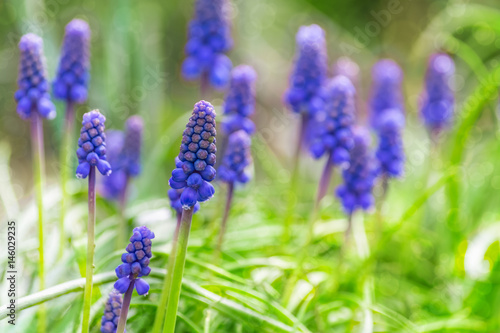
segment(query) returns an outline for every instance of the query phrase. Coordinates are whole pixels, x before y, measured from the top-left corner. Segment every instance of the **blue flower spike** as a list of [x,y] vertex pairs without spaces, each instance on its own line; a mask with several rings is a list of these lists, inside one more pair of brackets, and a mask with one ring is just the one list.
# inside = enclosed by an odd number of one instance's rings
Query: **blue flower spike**
[[119,318],[121,313],[122,303],[123,303],[122,296],[117,290],[113,289],[110,293],[107,301],[105,305],[104,315],[102,316],[101,323],[101,333],[115,333],[118,325]]
[[76,172],[77,178],[86,178],[89,174],[91,166],[96,166],[99,171],[102,175],[109,176],[112,172],[111,166],[106,159],[106,136],[104,132],[106,118],[97,110],[93,110],[83,115],[82,127],[78,144],[77,155],[79,163]]
[[240,130],[229,135],[228,146],[222,161],[222,164],[219,169],[219,179],[227,183],[245,183],[249,181],[250,177],[246,171],[247,167],[251,164],[252,160],[251,153],[251,140],[248,134],[244,130]]
[[42,38],[32,33],[29,33],[21,37],[19,47],[21,54],[18,77],[18,89],[15,94],[15,99],[17,103],[17,112],[22,119],[30,119],[32,112],[38,112],[39,115],[47,119],[54,119],[56,115],[56,110],[48,92],[48,85],[45,60],[43,49],[43,42]]

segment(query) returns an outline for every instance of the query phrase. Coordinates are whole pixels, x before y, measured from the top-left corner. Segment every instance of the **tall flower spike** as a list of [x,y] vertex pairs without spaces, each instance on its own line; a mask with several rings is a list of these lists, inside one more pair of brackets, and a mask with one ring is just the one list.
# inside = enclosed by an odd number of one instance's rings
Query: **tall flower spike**
[[155,234],[145,226],[134,228],[133,233],[130,239],[130,242],[126,248],[127,252],[122,255],[121,259],[123,263],[117,267],[115,271],[118,278],[113,287],[121,293],[125,293],[130,285],[130,283],[134,283],[136,290],[139,295],[144,295],[148,293],[149,289],[149,285],[147,282],[139,278],[149,275],[151,268],[149,267],[150,259],[152,256],[151,248],[152,242],[151,240],[155,238]]
[[368,210],[373,206],[374,200],[372,193],[372,189],[374,185],[379,169],[378,161],[370,150],[370,138],[369,133],[365,130],[357,127],[354,132],[354,147],[350,153],[350,164],[348,168],[343,170],[342,174],[344,183],[337,188],[336,193],[341,200],[343,207],[347,214],[351,214],[357,209],[361,209]]
[[449,124],[453,116],[454,104],[454,92],[452,86],[452,78],[455,72],[455,67],[453,59],[448,55],[441,52],[430,57],[426,76],[424,97],[421,112],[425,125],[432,131],[439,131]]
[[140,116],[135,115],[127,119],[125,126],[125,140],[123,150],[123,163],[127,173],[130,176],[136,176],[140,174],[141,169],[140,158],[142,145],[143,129],[143,122]]
[[111,130],[106,133],[106,158],[113,171],[110,176],[101,178],[101,182],[99,188],[100,193],[109,200],[118,200],[125,188],[127,175],[122,167],[121,159],[125,138],[123,131]]
[[236,182],[245,183],[251,178],[245,171],[246,167],[251,164],[252,160],[250,146],[251,148],[251,140],[248,134],[244,130],[240,130],[229,135],[227,150],[223,158],[222,163],[219,169],[219,178],[223,181],[229,183],[234,183]]
[[214,166],[216,161],[216,125],[215,120],[216,114],[212,104],[203,100],[195,104],[192,115],[183,134],[182,143],[180,147],[180,153],[178,157],[183,166],[177,167],[172,171],[172,176],[169,181],[170,186],[174,189],[184,189],[181,195],[181,203],[184,210],[194,206],[198,202],[202,202],[211,198],[215,191],[213,187],[210,183],[215,177],[216,173]]
[[232,64],[229,58],[224,54],[232,48],[233,43],[230,33],[230,26],[228,18],[228,0],[197,0],[195,7],[194,17],[189,25],[188,34],[188,41],[185,47],[186,58],[183,63],[182,68],[182,75],[188,80],[194,80],[199,78],[203,75],[207,75],[212,86],[216,88],[222,88],[226,86],[230,78],[230,73]]
[[43,43],[42,38],[34,34],[30,33],[23,36],[20,41],[19,46],[21,53],[18,78],[18,89],[15,94],[15,98],[17,102],[17,112],[22,119],[29,119],[33,111],[37,112],[43,117],[49,119],[55,118],[56,114],[56,110],[48,92],[48,86],[45,61],[43,50]]
[[101,323],[101,333],[115,333],[118,325],[118,321],[121,313],[122,303],[123,302],[121,294],[117,290],[113,289],[110,293],[107,301],[105,305],[104,315],[102,316]]
[[352,128],[354,121],[354,108],[355,88],[347,77],[343,76],[336,76],[327,83],[322,93],[325,102],[324,111],[317,112],[313,120],[312,124],[315,128],[315,138],[311,141],[310,151],[315,158],[319,158],[326,153],[332,159],[334,164],[344,163],[349,161],[349,152],[352,148],[354,144],[352,137]]
[[88,92],[89,70],[90,65],[89,56],[90,30],[88,23],[80,19],[74,19],[66,25],[64,39],[56,78],[53,83],[53,91],[56,98],[72,103],[83,103],[87,100]]
[[382,59],[375,64],[372,69],[372,94],[370,103],[371,111],[371,121],[372,127],[376,129],[379,125],[379,121],[385,111],[391,109],[399,109],[402,113],[404,109],[401,87],[403,76],[403,72],[397,63],[390,59]]
[[379,143],[376,155],[380,163],[381,171],[382,175],[393,177],[397,177],[402,175],[404,170],[404,154],[402,138],[402,129],[403,131],[405,121],[403,113],[397,109],[391,109],[385,111],[379,121],[378,135],[379,137]]
[[313,24],[314,25],[300,27],[296,37],[296,55],[295,66],[290,77],[290,86],[285,95],[285,100],[293,112],[299,113],[303,112],[312,115],[322,109],[323,102],[320,97],[320,90],[326,78],[327,72],[327,56],[325,34],[322,28]]
[[106,118],[97,110],[93,110],[83,115],[82,127],[80,136],[78,143],[77,155],[79,162],[76,172],[76,176],[79,178],[86,178],[89,174],[91,166],[96,166],[100,173],[103,175],[109,176],[112,171],[110,164],[106,161],[106,146],[105,141],[106,137],[104,131]]
[[245,65],[239,65],[233,69],[231,78],[230,87],[225,99],[224,110],[224,122],[222,123],[223,131],[228,134],[241,130],[245,130],[248,134],[252,134],[255,130],[255,126],[249,117],[254,113],[255,107],[255,82],[257,75],[255,71],[251,66]]

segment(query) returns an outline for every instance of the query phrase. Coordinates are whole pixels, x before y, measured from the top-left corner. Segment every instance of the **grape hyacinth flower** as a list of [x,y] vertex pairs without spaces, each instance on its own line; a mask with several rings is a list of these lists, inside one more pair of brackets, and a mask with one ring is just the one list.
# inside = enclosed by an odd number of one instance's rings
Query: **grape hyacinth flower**
[[74,19],[66,25],[64,39],[56,78],[53,83],[53,89],[55,97],[65,101],[69,104],[74,103],[81,104],[87,100],[88,92],[89,70],[90,64],[89,57],[90,29],[87,22],[80,19]]
[[374,205],[374,199],[372,191],[375,181],[379,171],[379,163],[373,154],[370,149],[370,136],[368,132],[361,128],[355,128],[353,136],[354,146],[350,153],[350,162],[349,167],[343,170],[342,174],[344,183],[337,188],[336,195],[341,199],[342,205],[347,214],[350,215],[357,209],[369,210]]
[[153,239],[155,238],[155,234],[145,226],[134,228],[133,234],[130,238],[130,242],[126,248],[126,252],[121,256],[122,264],[117,267],[115,271],[118,278],[113,287],[119,292],[125,294],[122,308],[117,330],[118,333],[124,332],[128,312],[133,290],[135,289],[139,295],[147,295],[150,287],[148,283],[140,277],[148,276],[151,271],[149,265],[152,254],[151,248]]
[[19,46],[21,53],[21,57],[19,69],[18,84],[18,89],[15,94],[15,98],[17,102],[17,112],[22,119],[31,119],[33,112],[47,119],[53,119],[56,115],[55,107],[51,100],[48,91],[48,86],[45,59],[43,51],[43,43],[42,38],[34,34],[30,33],[23,36],[20,41]]
[[214,189],[210,182],[216,177],[216,171],[214,167],[216,160],[216,135],[215,110],[211,104],[202,100],[195,104],[193,111],[184,131],[176,168],[172,172],[172,176],[169,181],[170,186],[176,190],[183,190],[180,197],[180,202],[183,209],[177,235],[174,235],[172,249],[169,258],[168,267],[172,267],[165,278],[161,300],[156,314],[153,332],[160,332],[163,323],[163,332],[174,333],[181,287],[187,250],[187,246],[192,218],[196,203],[206,201],[214,195]]
[[343,56],[337,59],[337,61],[333,64],[332,68],[333,76],[343,75],[347,77],[351,81],[354,86],[356,90],[355,106],[356,114],[356,118],[358,123],[365,121],[366,117],[366,109],[364,100],[361,97],[361,72],[360,68],[358,64],[348,57]]
[[230,135],[228,141],[228,147],[223,158],[218,174],[220,180],[228,184],[228,191],[225,209],[217,244],[217,253],[220,253],[224,235],[226,230],[229,213],[232,201],[235,183],[246,183],[250,180],[250,176],[246,172],[247,167],[252,163],[251,148],[251,138],[244,130],[240,130]]
[[424,96],[421,110],[421,114],[425,124],[432,133],[437,134],[450,123],[453,115],[454,105],[454,92],[452,86],[452,78],[455,71],[455,67],[453,59],[449,55],[442,53],[437,53],[430,57],[426,75]]
[[402,138],[402,129],[403,131],[405,121],[404,116],[400,110],[394,109],[386,111],[379,121],[378,136],[379,134],[379,143],[376,155],[380,163],[381,174],[385,178],[394,177],[398,177],[402,175],[404,170],[404,154]]
[[[45,59],[43,51],[43,42],[41,38],[34,34],[30,33],[22,36],[19,44],[20,56],[18,83],[18,89],[14,96],[17,103],[17,113],[23,119],[30,120],[32,147],[33,173],[37,204],[38,213],[39,263],[38,273],[40,290],[45,289],[44,250],[43,223],[43,190],[45,162],[44,147],[43,128],[41,118],[53,119],[56,114],[55,108],[50,98],[46,74]],[[38,331],[42,332],[45,331],[45,309],[42,305],[39,310]]]
[[113,289],[110,293],[107,301],[105,305],[104,315],[102,316],[101,323],[101,333],[116,333],[117,328],[119,319],[121,313],[122,303],[123,302],[121,294],[117,290]]
[[224,108],[224,121],[222,124],[223,131],[228,135],[239,130],[243,130],[252,135],[255,131],[255,126],[250,117],[255,112],[255,82],[257,75],[253,68],[247,65],[239,65],[233,69],[231,78],[230,87],[225,99]]
[[[83,103],[87,100],[90,62],[89,57],[90,29],[86,21],[78,19],[74,19],[66,25],[64,38],[56,78],[52,84],[54,96],[59,99],[65,101],[66,107],[63,138],[61,145],[61,185],[62,193],[60,217],[60,230],[64,231],[64,223],[66,212],[67,201],[69,200],[66,188],[70,173],[70,163],[71,145],[73,141],[75,114],[75,104],[79,104]],[[65,233],[60,231],[60,239],[59,256],[61,257],[66,246]]]
[[352,148],[354,144],[352,136],[352,127],[354,123],[354,109],[355,89],[350,80],[346,76],[339,75],[329,80],[324,87],[322,94],[325,103],[324,110],[317,113],[311,121],[316,129],[315,137],[311,140],[310,151],[314,158],[319,158],[326,155],[327,159],[320,182],[316,202],[316,207],[326,194],[330,182],[333,166],[347,164],[350,158],[349,152]]
[[372,73],[372,94],[370,104],[371,112],[370,119],[372,127],[376,130],[379,126],[379,121],[386,110],[393,109],[397,109],[404,113],[403,100],[401,86],[403,78],[403,72],[397,63],[390,59],[382,59],[373,66]]
[[83,115],[82,127],[78,144],[77,155],[79,164],[76,171],[77,178],[86,178],[88,175],[88,234],[86,272],[86,280],[84,298],[84,307],[82,325],[82,333],[89,332],[90,311],[92,295],[94,260],[95,236],[95,213],[96,195],[95,191],[96,177],[96,167],[102,175],[109,176],[112,172],[111,167],[106,159],[106,146],[105,141],[106,137],[104,131],[106,118],[97,110],[93,110]]
[[229,4],[227,0],[196,0],[194,16],[189,25],[188,32],[188,41],[185,47],[186,58],[182,65],[182,73],[185,79],[190,80],[195,80],[201,77],[201,84],[202,94],[204,94],[208,84],[217,89],[221,89],[225,87],[229,81],[232,64],[230,59],[224,54],[232,48],[233,42],[231,36],[230,25],[228,17]]
[[99,189],[100,193],[108,200],[119,200],[123,191],[125,190],[126,176],[125,171],[120,166],[120,158],[123,148],[125,139],[125,135],[122,131],[112,130],[106,133],[106,159],[109,163],[113,171],[111,175],[107,177],[101,178],[101,183]]

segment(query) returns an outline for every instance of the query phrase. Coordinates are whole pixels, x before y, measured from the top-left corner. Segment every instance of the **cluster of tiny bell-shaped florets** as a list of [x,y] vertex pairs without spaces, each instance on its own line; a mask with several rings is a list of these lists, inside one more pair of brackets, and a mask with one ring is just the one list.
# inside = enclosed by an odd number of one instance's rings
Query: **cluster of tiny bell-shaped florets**
[[349,152],[352,148],[354,144],[352,136],[352,127],[354,123],[355,112],[354,108],[355,88],[347,77],[340,75],[329,80],[322,91],[322,96],[324,100],[324,109],[316,113],[310,125],[314,127],[314,136],[311,142],[310,149],[312,155],[317,158],[327,154],[334,164],[338,165],[349,161]]
[[325,34],[323,29],[317,25],[301,26],[296,37],[296,56],[294,69],[290,77],[290,85],[288,90],[285,95],[285,101],[293,112],[313,115],[323,108],[323,102],[320,96],[320,91],[327,76],[327,55]]
[[377,132],[379,140],[376,155],[380,163],[381,175],[389,177],[398,177],[402,175],[404,171],[404,157],[405,159],[402,135],[405,123],[405,118],[403,112],[398,109],[391,109],[385,111],[379,120],[379,124]]
[[253,134],[255,131],[255,125],[249,117],[255,112],[255,83],[257,75],[254,69],[248,65],[239,65],[232,70],[230,86],[224,102],[224,119],[222,125],[223,131],[228,135],[239,130],[243,130],[249,134]]
[[343,207],[347,214],[351,214],[358,209],[368,210],[374,205],[374,199],[372,190],[379,172],[379,165],[377,160],[370,149],[370,137],[369,132],[361,128],[356,128],[353,135],[354,141],[354,146],[350,153],[350,160],[349,167],[342,171],[343,183],[336,189],[336,195],[340,198]]
[[450,123],[453,116],[454,104],[455,99],[452,79],[455,72],[455,67],[453,59],[447,54],[443,53],[437,53],[430,56],[425,82],[425,88],[421,110],[421,114],[425,124],[431,131],[439,131]]
[[372,88],[370,105],[371,113],[370,121],[373,128],[378,129],[383,114],[386,110],[397,109],[404,111],[402,89],[403,72],[399,65],[394,61],[390,59],[381,59],[372,67]]
[[189,120],[184,131],[179,155],[180,167],[176,167],[172,172],[172,176],[169,181],[170,186],[174,189],[183,189],[180,200],[183,209],[188,209],[194,206],[198,202],[202,202],[211,198],[215,191],[213,187],[210,183],[216,176],[216,171],[214,167],[216,160],[216,125],[215,120],[216,114],[212,105],[209,102],[201,101],[195,104],[192,115]]
[[30,119],[32,112],[36,112],[41,116],[48,119],[53,119],[56,115],[56,110],[48,92],[48,86],[45,61],[43,50],[43,43],[42,38],[32,33],[22,36],[19,45],[21,55],[19,67],[18,82],[18,89],[15,94],[15,98],[17,102],[17,112],[22,119]]
[[121,314],[121,310],[123,301],[121,294],[117,290],[113,289],[110,293],[107,301],[105,305],[104,315],[102,316],[101,323],[101,333],[115,333],[118,325],[119,318]]
[[66,25],[64,38],[61,55],[57,72],[57,76],[53,83],[53,91],[56,98],[72,103],[83,103],[87,100],[90,62],[89,58],[90,30],[88,23],[80,19],[74,19]]
[[133,233],[130,239],[130,242],[126,248],[127,252],[122,255],[121,259],[123,263],[117,267],[115,271],[118,278],[113,287],[121,293],[125,293],[129,287],[132,282],[136,290],[139,295],[144,295],[148,293],[149,289],[149,284],[140,277],[148,276],[151,271],[149,265],[152,254],[151,248],[152,242],[151,240],[155,238],[155,234],[145,226],[143,226],[134,228]]
[[78,157],[79,164],[76,171],[76,176],[79,178],[86,178],[90,172],[90,168],[96,166],[99,171],[102,175],[109,176],[112,171],[110,164],[106,161],[106,136],[104,132],[105,128],[105,122],[106,118],[97,110],[93,110],[83,115],[82,127],[78,141],[77,157]]
[[130,176],[136,176],[140,174],[141,169],[141,165],[140,160],[142,144],[143,132],[144,127],[142,118],[137,115],[128,118],[125,124],[125,133],[124,144],[122,152],[122,160],[121,162],[126,173]]
[[195,7],[194,17],[189,25],[188,34],[188,41],[185,47],[185,52],[187,56],[182,65],[182,73],[185,78],[189,80],[197,79],[206,74],[211,85],[217,88],[222,88],[226,86],[229,80],[232,66],[231,60],[224,54],[231,49],[233,43],[230,34],[230,27],[228,16],[229,4],[227,0],[197,0]]
[[224,182],[234,184],[235,182],[244,183],[248,182],[250,180],[250,176],[246,171],[247,167],[251,164],[252,160],[251,151],[251,138],[244,130],[240,130],[229,135],[228,145],[218,172],[219,179]]
[[101,178],[99,189],[100,193],[109,200],[119,200],[125,188],[127,180],[127,175],[121,167],[121,156],[125,140],[125,136],[123,132],[118,130],[111,130],[106,132],[106,159],[110,165],[113,171],[110,176]]

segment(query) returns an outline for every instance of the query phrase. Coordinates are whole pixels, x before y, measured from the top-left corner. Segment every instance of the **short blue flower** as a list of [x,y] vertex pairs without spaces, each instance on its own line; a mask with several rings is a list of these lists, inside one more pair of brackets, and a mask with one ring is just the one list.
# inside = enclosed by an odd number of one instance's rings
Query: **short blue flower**
[[91,166],[96,166],[100,173],[103,175],[109,176],[112,172],[111,166],[106,159],[106,146],[105,142],[106,138],[104,131],[106,118],[97,110],[93,110],[83,115],[82,127],[78,144],[77,155],[79,162],[76,172],[76,176],[79,178],[86,178],[89,174]]
[[230,27],[228,17],[228,0],[197,0],[195,7],[195,11],[194,16],[189,25],[188,34],[188,41],[185,47],[186,58],[183,63],[182,68],[182,73],[185,79],[190,80],[194,80],[199,78],[203,75],[207,75],[212,86],[219,89],[225,87],[229,81],[232,64],[229,58],[224,54],[232,48],[232,39],[230,33]]
[[212,105],[209,102],[201,101],[195,104],[192,115],[183,134],[182,143],[180,149],[179,160],[182,164],[179,163],[180,167],[176,167],[172,172],[172,176],[169,181],[170,186],[174,189],[183,189],[181,196],[181,203],[184,210],[194,206],[198,202],[202,202],[211,198],[215,191],[213,187],[210,183],[215,177],[216,173],[214,166],[216,161],[216,125],[215,120],[216,114]]
[[245,171],[252,161],[251,152],[251,140],[248,134],[244,130],[240,130],[233,133],[229,136],[227,148],[218,173],[220,181],[221,180],[228,183],[236,183],[234,182],[245,183],[251,178]]
[[110,293],[107,301],[105,305],[104,315],[102,316],[101,323],[101,333],[116,333],[117,328],[123,302],[121,294],[117,290],[113,289]]
[[368,210],[374,205],[374,199],[372,194],[372,190],[379,171],[379,163],[370,150],[370,137],[368,132],[361,128],[354,129],[354,146],[350,153],[350,160],[349,167],[343,170],[342,174],[343,178],[343,183],[336,189],[336,195],[340,198],[343,207],[347,214],[351,214],[358,209]]
[[449,55],[442,53],[437,53],[430,57],[426,76],[424,97],[421,109],[421,114],[425,124],[430,130],[439,131],[450,123],[453,116],[454,104],[455,99],[452,84],[452,78],[455,72],[455,67],[453,59]]
[[55,118],[56,114],[56,110],[48,92],[48,86],[45,59],[43,51],[43,42],[41,38],[34,34],[30,33],[22,36],[19,44],[19,48],[21,53],[18,78],[18,89],[15,94],[15,98],[17,102],[17,112],[22,119],[29,119],[33,111],[38,112],[40,116],[49,119]]
[[223,130],[226,134],[229,134],[242,129],[251,135],[255,130],[255,126],[250,117],[254,112],[255,108],[255,82],[257,75],[253,68],[247,65],[241,65],[236,67],[232,70],[232,74],[229,91],[226,96],[224,104],[224,120],[222,124]]
[[285,94],[285,101],[292,111],[298,113],[305,113],[309,115],[313,115],[318,111],[322,110],[323,106],[323,102],[320,96],[320,91],[327,76],[327,56],[325,34],[322,28],[313,24],[314,25],[300,27],[296,37],[296,54],[295,65],[289,80],[289,88]]
[[80,19],[74,19],[66,25],[65,34],[56,78],[53,83],[53,91],[56,98],[64,100],[68,102],[77,103],[83,103],[87,100],[88,92],[89,72],[90,64],[89,57],[90,29],[87,23]]
[[328,81],[322,92],[324,103],[324,110],[317,112],[308,126],[314,127],[314,131],[310,132],[315,134],[311,141],[310,150],[314,157],[318,158],[326,154],[331,158],[334,164],[338,165],[349,161],[349,152],[352,148],[354,144],[352,136],[352,128],[354,121],[354,108],[355,88],[347,77],[340,75]]
[[127,252],[122,255],[121,259],[123,263],[117,267],[115,271],[118,278],[113,287],[121,293],[125,293],[130,285],[130,283],[134,283],[134,286],[139,295],[143,295],[147,294],[149,290],[149,286],[147,282],[139,278],[149,275],[151,268],[149,268],[150,259],[152,256],[151,248],[152,242],[151,240],[155,238],[155,234],[145,226],[134,228],[133,233],[130,239],[130,242],[126,248]]

